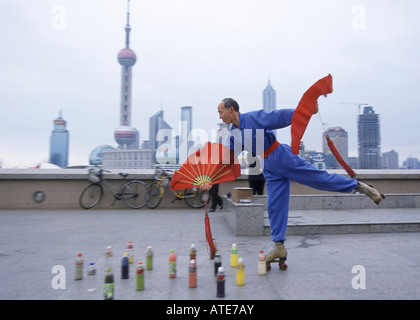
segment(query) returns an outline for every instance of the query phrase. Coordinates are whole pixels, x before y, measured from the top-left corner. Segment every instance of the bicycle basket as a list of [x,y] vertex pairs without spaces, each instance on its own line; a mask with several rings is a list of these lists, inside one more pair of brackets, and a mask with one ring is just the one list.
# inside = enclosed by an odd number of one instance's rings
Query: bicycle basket
[[99,171],[94,169],[89,169],[88,178],[89,181],[93,183],[99,183],[101,180],[101,175]]

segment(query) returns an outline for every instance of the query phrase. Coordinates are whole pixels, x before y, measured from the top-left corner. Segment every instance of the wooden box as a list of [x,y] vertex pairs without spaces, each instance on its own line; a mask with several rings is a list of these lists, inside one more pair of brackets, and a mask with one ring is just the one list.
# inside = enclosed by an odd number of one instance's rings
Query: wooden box
[[231,197],[232,201],[239,202],[252,202],[253,198],[253,190],[252,188],[244,187],[237,187],[232,190]]

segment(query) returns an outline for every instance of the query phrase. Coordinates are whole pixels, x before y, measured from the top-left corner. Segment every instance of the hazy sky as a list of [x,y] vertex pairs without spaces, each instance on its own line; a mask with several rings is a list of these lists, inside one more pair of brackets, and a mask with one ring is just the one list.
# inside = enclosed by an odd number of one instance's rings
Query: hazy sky
[[[349,155],[357,157],[357,106],[343,103],[369,103],[381,117],[382,152],[394,149],[400,154],[400,163],[409,156],[420,158],[420,125],[418,109],[420,105],[420,23],[418,17],[420,1],[416,0],[358,0],[135,0],[131,0],[131,48],[136,52],[138,60],[133,70],[132,125],[140,131],[140,140],[148,140],[148,118],[162,108],[165,119],[178,134],[181,106],[193,105],[193,127],[209,131],[220,123],[216,110],[220,100],[226,97],[236,98],[244,112],[262,108],[262,92],[269,79],[277,92],[277,108],[294,108],[307,88],[320,78],[332,73],[334,92],[326,98],[321,97],[319,102],[322,119],[330,126],[342,126],[349,134]],[[54,121],[61,109],[70,134],[69,164],[87,164],[90,151],[101,144],[117,145],[112,135],[119,124],[120,86],[121,68],[116,59],[125,42],[126,0],[1,0],[0,5],[0,34],[2,41],[0,53],[0,100],[1,106],[0,129],[0,159],[5,167],[28,167],[49,159],[49,141]],[[322,127],[318,118],[314,116],[303,138],[306,148],[322,151]],[[281,130],[279,141],[290,144],[290,128]]]

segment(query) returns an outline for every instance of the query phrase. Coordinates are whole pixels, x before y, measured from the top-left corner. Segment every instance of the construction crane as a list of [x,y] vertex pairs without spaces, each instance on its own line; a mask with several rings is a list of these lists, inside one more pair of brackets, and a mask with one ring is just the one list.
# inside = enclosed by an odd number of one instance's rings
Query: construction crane
[[358,113],[360,116],[360,112],[361,106],[366,106],[370,104],[367,103],[339,103],[342,104],[347,104],[358,105]]

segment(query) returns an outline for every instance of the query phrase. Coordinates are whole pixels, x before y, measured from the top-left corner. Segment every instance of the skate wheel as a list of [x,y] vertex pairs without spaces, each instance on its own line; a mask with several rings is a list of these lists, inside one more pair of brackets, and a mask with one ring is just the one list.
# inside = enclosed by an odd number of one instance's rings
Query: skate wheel
[[288,267],[287,264],[282,264],[278,266],[280,267],[279,268],[282,270],[287,270]]

